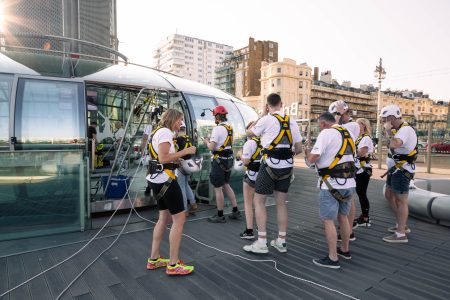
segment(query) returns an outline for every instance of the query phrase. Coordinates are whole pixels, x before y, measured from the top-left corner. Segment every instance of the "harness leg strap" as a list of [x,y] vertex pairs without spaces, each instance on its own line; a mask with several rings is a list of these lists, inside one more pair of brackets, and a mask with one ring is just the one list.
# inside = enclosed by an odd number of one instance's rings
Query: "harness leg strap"
[[165,194],[170,186],[173,180],[173,179],[169,177],[168,181],[166,181],[160,191],[156,196],[155,198],[157,201],[161,199]]
[[288,178],[292,176],[293,172],[293,167],[291,170],[288,174],[281,176],[277,176],[267,164],[266,163],[265,168],[266,170],[269,175],[272,179],[272,180],[276,181],[280,181]]

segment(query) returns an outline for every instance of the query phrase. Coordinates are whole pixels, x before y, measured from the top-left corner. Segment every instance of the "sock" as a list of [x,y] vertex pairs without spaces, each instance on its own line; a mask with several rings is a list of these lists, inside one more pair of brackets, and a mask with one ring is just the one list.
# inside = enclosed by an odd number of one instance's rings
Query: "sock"
[[248,234],[253,233],[253,229],[250,229],[246,228],[246,233]]
[[237,206],[232,208],[232,212],[235,212],[233,213],[238,212],[238,207]]
[[223,216],[223,210],[218,210],[218,216],[221,217]]
[[[280,243],[285,243],[286,241],[286,232],[279,232],[279,237],[278,235],[277,242]],[[280,236],[283,236],[283,238],[280,238]]]
[[[261,245],[265,245],[263,246],[267,245],[267,236],[266,234],[268,233],[264,232],[258,232],[258,243]],[[264,236],[264,238],[263,238],[259,236]]]
[[407,235],[406,234],[402,234],[398,232],[395,232],[397,238],[403,237]]

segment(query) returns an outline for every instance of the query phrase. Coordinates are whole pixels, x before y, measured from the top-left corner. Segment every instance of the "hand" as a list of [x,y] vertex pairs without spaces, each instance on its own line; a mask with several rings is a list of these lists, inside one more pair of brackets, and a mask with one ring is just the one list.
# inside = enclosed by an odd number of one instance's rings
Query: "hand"
[[266,104],[263,110],[262,116],[263,114],[263,116],[268,115],[269,111],[269,107],[268,104]]
[[210,142],[209,138],[202,138],[204,144],[206,145]]
[[192,147],[189,147],[183,150],[185,153],[185,155],[194,154],[196,153],[196,149],[198,149],[194,146],[190,146]]

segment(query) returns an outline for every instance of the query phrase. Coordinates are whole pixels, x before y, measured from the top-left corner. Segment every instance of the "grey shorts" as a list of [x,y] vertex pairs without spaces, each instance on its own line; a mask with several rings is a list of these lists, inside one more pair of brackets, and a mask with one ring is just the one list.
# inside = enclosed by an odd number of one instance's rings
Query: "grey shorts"
[[245,174],[244,177],[244,182],[246,182],[250,187],[255,188],[255,181],[249,178],[247,174]]
[[234,162],[232,158],[228,159],[224,158],[224,159],[219,158],[223,167],[230,170],[228,172],[223,169],[218,163],[215,159],[212,161],[210,177],[210,181],[212,185],[216,188],[222,187],[224,184],[229,183],[230,180],[231,170],[232,167]]
[[[338,215],[338,214],[343,215],[348,215],[350,211],[352,201],[348,201],[344,202],[336,200],[328,190],[320,190],[319,197],[319,215],[322,220],[336,220]],[[345,197],[350,196],[355,193],[355,188],[350,188],[348,189],[339,189],[339,192]]]
[[398,170],[399,171],[396,171],[392,174],[388,174],[387,177],[386,182],[386,186],[390,187],[394,193],[401,194],[407,194],[409,193],[409,189],[410,179],[404,175],[402,171]]
[[[259,194],[265,195],[269,195],[276,191],[286,193],[288,192],[292,175],[287,178],[280,180],[276,180],[272,179],[268,173],[266,168],[270,168],[266,163],[262,163],[259,170],[255,183],[255,192]],[[279,169],[271,168],[273,173],[278,176],[283,176],[291,173],[293,167],[283,168]]]

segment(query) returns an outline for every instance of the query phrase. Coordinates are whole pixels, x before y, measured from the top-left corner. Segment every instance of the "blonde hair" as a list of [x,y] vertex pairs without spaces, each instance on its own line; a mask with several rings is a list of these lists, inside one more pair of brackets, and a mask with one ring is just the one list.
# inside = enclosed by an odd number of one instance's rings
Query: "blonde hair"
[[120,121],[116,121],[115,124],[115,128],[118,129],[122,127],[122,122]]
[[364,126],[364,133],[359,134],[361,135],[366,134],[371,137],[372,137],[372,130],[369,119],[363,118],[359,118],[355,121],[359,124],[365,125]]
[[161,119],[159,123],[160,126],[165,127],[171,130],[172,130],[174,125],[177,121],[183,117],[183,114],[179,111],[175,109],[169,109],[163,113],[161,117]]

